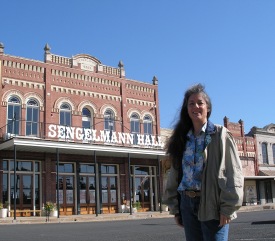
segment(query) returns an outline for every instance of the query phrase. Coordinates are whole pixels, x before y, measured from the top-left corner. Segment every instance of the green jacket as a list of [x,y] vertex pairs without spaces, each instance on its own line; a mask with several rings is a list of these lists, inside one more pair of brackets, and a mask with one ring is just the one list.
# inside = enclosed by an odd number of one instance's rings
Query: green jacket
[[[232,135],[227,128],[219,125],[214,125],[210,122],[211,131],[207,132],[210,137],[204,152],[206,160],[205,166],[203,171],[201,191],[201,197],[198,217],[200,221],[205,221],[214,219],[219,220],[220,218],[220,213],[232,219],[236,218],[236,211],[242,206],[243,198],[243,183],[244,181],[242,171],[242,166],[234,139]],[[163,203],[167,204],[171,214],[179,213],[179,207],[177,198],[178,194],[177,190],[179,182],[178,181],[178,172],[172,165],[168,178],[165,191]]]

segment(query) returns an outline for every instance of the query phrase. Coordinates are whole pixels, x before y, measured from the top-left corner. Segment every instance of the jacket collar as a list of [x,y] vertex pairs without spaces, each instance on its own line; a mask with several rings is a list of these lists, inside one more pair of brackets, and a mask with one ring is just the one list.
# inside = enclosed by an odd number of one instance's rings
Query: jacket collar
[[216,131],[216,127],[213,123],[208,120],[206,129],[205,134],[204,150],[206,150],[206,147],[210,144],[212,137],[211,139],[211,135],[215,133]]
[[206,131],[205,132],[210,135],[215,133],[216,131],[216,127],[212,122],[208,120],[207,123]]

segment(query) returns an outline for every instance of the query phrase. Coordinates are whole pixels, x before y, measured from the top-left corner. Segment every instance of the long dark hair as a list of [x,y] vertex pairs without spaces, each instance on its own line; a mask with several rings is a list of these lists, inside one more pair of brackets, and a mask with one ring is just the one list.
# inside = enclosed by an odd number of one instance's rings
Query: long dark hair
[[191,119],[188,114],[187,104],[188,104],[189,97],[193,94],[197,94],[201,93],[203,95],[206,102],[208,108],[207,119],[210,117],[212,109],[212,104],[210,98],[206,92],[204,87],[202,84],[198,84],[189,88],[185,93],[183,102],[180,113],[179,119],[175,126],[172,134],[167,143],[166,148],[166,152],[169,156],[172,161],[172,165],[176,168],[178,169],[182,159],[183,153],[185,150],[188,132],[193,126]]

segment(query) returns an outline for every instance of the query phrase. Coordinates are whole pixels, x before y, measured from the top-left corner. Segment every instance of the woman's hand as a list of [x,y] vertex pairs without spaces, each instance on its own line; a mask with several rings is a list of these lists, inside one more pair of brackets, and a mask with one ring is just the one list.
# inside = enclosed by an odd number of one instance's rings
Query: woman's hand
[[225,225],[230,223],[231,219],[222,214],[220,214],[220,222],[219,227],[221,227]]

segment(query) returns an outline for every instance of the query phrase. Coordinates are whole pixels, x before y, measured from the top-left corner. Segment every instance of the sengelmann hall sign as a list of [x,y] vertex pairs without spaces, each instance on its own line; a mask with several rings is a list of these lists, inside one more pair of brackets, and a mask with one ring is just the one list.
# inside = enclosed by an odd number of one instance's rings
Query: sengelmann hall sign
[[94,129],[86,129],[77,127],[73,127],[63,126],[51,124],[48,129],[48,137],[52,138],[69,139],[71,140],[88,141],[107,143],[116,144],[123,144],[143,146],[150,147],[158,147],[163,148],[164,144],[162,141],[160,136],[146,135],[140,134],[136,134],[137,138],[134,142],[134,138],[135,134],[131,133],[127,133],[104,130],[98,131]]

